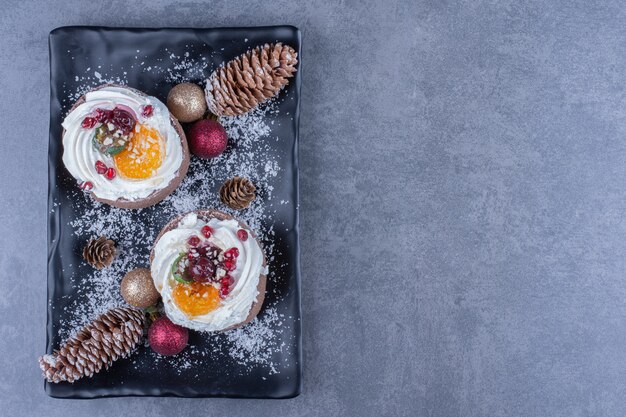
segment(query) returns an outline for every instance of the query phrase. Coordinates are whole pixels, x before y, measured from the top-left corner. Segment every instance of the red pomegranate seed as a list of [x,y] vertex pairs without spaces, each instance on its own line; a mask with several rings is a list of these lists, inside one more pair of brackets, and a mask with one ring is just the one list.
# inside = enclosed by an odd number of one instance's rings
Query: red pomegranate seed
[[245,241],[248,239],[248,235],[247,231],[243,229],[239,229],[237,232],[237,236],[241,241]]
[[111,111],[100,109],[99,108],[95,110],[95,117],[97,121],[98,122],[102,123],[109,119],[111,114]]
[[86,129],[89,129],[94,127],[97,123],[97,122],[96,118],[92,117],[86,117],[82,122],[81,126]]
[[144,117],[148,117],[152,116],[153,112],[153,106],[151,105],[145,105],[142,109],[142,116]]
[[236,267],[236,261],[232,259],[225,259],[223,263],[224,268],[228,271],[233,271]]
[[97,173],[103,175],[106,173],[107,173],[108,168],[105,163],[99,160],[97,162],[96,160],[95,166]]
[[86,181],[81,184],[80,183],[80,188],[85,191],[88,192],[92,190],[93,188],[93,183],[89,181]]
[[213,230],[210,226],[206,225],[203,228],[202,226],[201,232],[205,238],[209,238],[212,236]]
[[197,236],[193,235],[188,239],[188,241],[187,242],[189,246],[194,247],[195,247],[200,243],[200,239]]
[[224,257],[227,259],[237,258],[239,255],[239,250],[235,247],[229,249],[224,253]]
[[105,176],[108,180],[112,180],[115,178],[116,174],[116,172],[114,168],[108,168],[105,174]]
[[223,298],[227,296],[230,292],[230,289],[227,287],[221,287],[219,293],[220,297]]
[[113,168],[108,168],[105,174],[105,177],[109,180],[113,180],[116,176],[116,170]]
[[234,279],[230,276],[229,275],[225,275],[220,281],[220,284],[225,287],[227,287],[233,284],[234,283]]

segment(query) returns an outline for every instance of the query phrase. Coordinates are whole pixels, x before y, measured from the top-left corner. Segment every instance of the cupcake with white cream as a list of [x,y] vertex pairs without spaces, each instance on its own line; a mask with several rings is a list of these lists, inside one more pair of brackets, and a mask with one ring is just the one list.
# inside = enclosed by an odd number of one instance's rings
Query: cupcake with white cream
[[189,151],[184,133],[180,125],[161,101],[129,87],[107,84],[90,91],[76,102],[63,122],[63,163],[82,189],[90,191],[96,200],[121,208],[141,208],[156,204],[172,192],[180,183],[186,174],[189,164]]
[[198,210],[178,217],[165,226],[157,238],[151,253],[151,272],[155,286],[161,295],[165,312],[172,322],[188,328],[208,332],[229,330],[246,324],[258,314],[264,299],[267,271],[265,256],[259,242],[247,225],[222,212],[215,210]]

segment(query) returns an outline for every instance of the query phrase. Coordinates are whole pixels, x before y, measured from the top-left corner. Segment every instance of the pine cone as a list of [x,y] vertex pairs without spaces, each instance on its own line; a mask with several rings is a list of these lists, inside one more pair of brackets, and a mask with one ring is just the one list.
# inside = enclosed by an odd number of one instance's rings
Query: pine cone
[[75,336],[67,340],[62,346],[60,350],[40,357],[39,362],[44,378],[49,382],[56,383],[64,381],[71,383],[85,376],[90,377],[104,368],[107,369],[116,360],[130,355],[142,340],[145,323],[144,313],[140,310],[129,308],[115,308],[102,315],[79,331]]
[[113,261],[116,250],[114,241],[110,240],[103,236],[96,239],[90,239],[83,251],[83,256],[86,261],[97,269],[101,269],[110,266]]
[[247,207],[256,197],[256,188],[252,182],[249,179],[236,176],[235,177],[226,181],[220,188],[220,200],[225,204],[234,209],[242,209]]
[[213,113],[207,112],[207,115],[203,118],[210,120],[218,121],[219,123],[219,117]]
[[217,116],[233,116],[243,114],[255,108],[258,104],[275,96],[288,82],[288,78],[292,77],[296,71],[297,53],[292,47],[278,43],[276,44],[267,44],[249,51],[230,61],[213,72],[208,78],[206,88],[206,95],[209,110]]

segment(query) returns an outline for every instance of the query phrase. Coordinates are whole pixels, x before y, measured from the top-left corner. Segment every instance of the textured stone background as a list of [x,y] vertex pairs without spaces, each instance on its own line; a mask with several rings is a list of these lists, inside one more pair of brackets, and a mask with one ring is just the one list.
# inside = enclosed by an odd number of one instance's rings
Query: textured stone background
[[[622,416],[626,414],[626,310],[624,273],[626,269],[626,143],[626,6],[616,0],[593,6],[590,1],[347,1],[217,1],[211,3],[157,0],[139,2],[66,0],[57,2],[4,0],[0,20],[0,118],[3,127],[0,149],[0,416],[181,416],[185,415],[318,416]],[[231,26],[293,24],[303,30],[303,94],[301,124],[302,245],[304,332],[304,391],[298,399],[281,401],[150,398],[62,401],[45,397],[36,358],[45,348],[47,143],[48,133],[48,32],[57,26],[74,24],[126,26]]]

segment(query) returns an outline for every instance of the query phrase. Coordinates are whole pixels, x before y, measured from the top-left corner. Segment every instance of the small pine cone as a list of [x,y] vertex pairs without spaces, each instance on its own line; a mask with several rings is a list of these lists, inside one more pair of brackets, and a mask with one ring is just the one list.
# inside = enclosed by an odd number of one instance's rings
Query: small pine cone
[[213,113],[207,112],[207,116],[206,114],[205,119],[217,121],[219,122],[219,117]]
[[146,322],[144,313],[140,310],[129,308],[115,308],[102,315],[79,331],[75,336],[67,340],[62,346],[60,350],[40,357],[39,362],[44,378],[49,382],[56,383],[64,381],[71,383],[83,377],[90,377],[103,369],[107,369],[116,360],[130,355],[142,340],[143,332]]
[[297,53],[292,47],[279,43],[274,44],[266,44],[251,50],[235,58],[213,72],[208,78],[206,88],[206,97],[209,110],[217,116],[234,116],[243,114],[253,109],[259,104],[277,95],[283,87],[288,84],[288,78],[293,77],[296,71]]
[[113,261],[116,251],[115,242],[103,236],[96,239],[90,239],[83,251],[83,256],[86,261],[97,269],[101,269],[110,266]]
[[256,198],[256,188],[250,180],[246,178],[235,176],[235,177],[226,181],[220,188],[220,199],[223,203],[232,208],[237,210],[245,208]]

